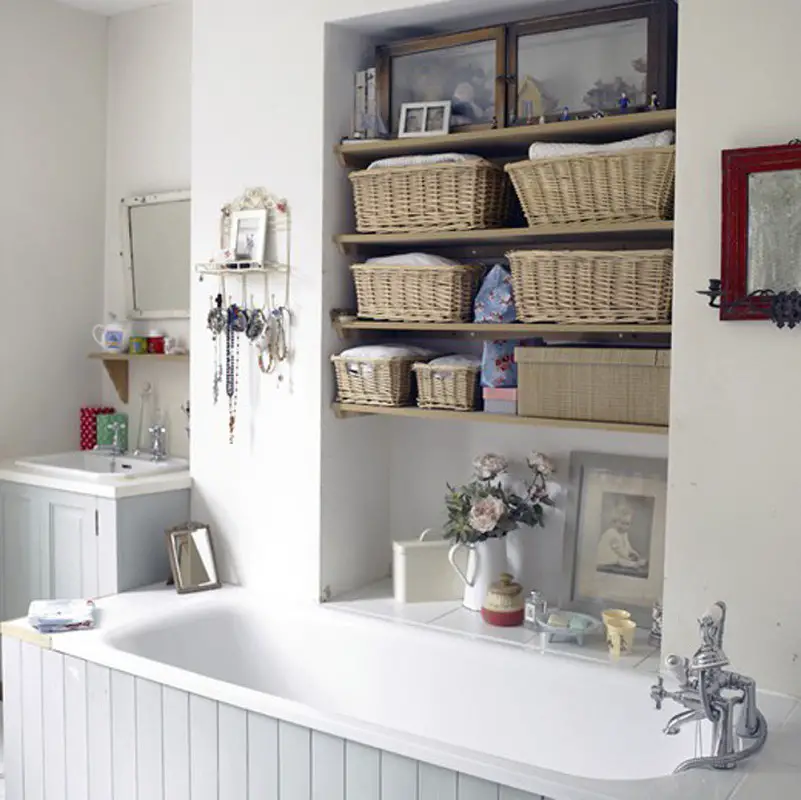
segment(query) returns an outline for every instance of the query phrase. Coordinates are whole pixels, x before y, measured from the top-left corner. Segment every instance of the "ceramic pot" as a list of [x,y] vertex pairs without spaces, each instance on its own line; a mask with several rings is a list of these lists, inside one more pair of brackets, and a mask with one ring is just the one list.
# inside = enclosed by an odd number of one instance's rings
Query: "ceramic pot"
[[[501,574],[507,571],[507,561],[505,541],[499,538],[491,538],[476,544],[457,543],[451,547],[448,557],[451,564],[464,585],[463,606],[473,611],[480,611],[490,586],[499,580]],[[463,571],[454,558],[461,549],[467,550],[467,568]]]
[[523,625],[525,613],[523,591],[522,586],[514,581],[513,576],[508,573],[502,573],[499,582],[492,584],[485,598],[481,612],[483,620],[490,625],[502,627],[514,627]]
[[126,323],[121,323],[113,321],[105,325],[99,324],[93,327],[92,335],[96,343],[106,351],[113,352],[128,352],[129,341],[130,337],[130,325]]

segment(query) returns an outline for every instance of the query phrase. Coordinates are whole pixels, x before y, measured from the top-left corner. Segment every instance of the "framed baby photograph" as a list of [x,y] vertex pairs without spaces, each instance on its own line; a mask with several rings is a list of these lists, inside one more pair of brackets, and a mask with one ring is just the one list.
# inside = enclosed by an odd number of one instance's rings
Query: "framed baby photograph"
[[574,608],[597,614],[602,608],[621,607],[631,612],[638,625],[650,626],[652,605],[662,597],[664,566],[667,477],[667,460],[577,452],[571,454],[569,499],[567,513],[564,557],[563,600]]
[[441,102],[407,103],[403,104],[401,108],[400,126],[398,135],[400,138],[411,137],[443,135],[450,133],[451,101],[439,101]]
[[230,223],[230,237],[228,247],[234,254],[234,260],[240,262],[260,263],[264,262],[267,234],[268,213],[266,209],[232,211]]

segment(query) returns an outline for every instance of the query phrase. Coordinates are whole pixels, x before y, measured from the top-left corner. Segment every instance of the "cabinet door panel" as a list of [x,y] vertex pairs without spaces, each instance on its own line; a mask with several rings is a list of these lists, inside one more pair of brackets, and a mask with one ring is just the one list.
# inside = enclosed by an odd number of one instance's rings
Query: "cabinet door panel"
[[0,603],[3,619],[9,619],[25,616],[31,600],[48,596],[43,559],[42,535],[39,497],[37,491],[14,484],[1,484],[0,489],[0,531],[2,542],[0,549]]
[[48,534],[50,562],[50,584],[51,596],[57,598],[92,598],[98,595],[98,552],[96,522],[96,499],[92,497],[62,493],[46,493],[47,530]]

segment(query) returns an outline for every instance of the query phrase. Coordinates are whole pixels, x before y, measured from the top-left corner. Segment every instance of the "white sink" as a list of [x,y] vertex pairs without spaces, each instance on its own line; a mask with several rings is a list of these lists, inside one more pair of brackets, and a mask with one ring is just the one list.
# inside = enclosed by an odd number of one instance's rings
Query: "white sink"
[[78,451],[18,460],[14,463],[19,466],[67,478],[108,482],[134,478],[140,478],[187,470],[190,464],[187,460],[179,458],[169,458],[158,462],[152,461],[147,457],[120,456],[113,458],[108,452]]

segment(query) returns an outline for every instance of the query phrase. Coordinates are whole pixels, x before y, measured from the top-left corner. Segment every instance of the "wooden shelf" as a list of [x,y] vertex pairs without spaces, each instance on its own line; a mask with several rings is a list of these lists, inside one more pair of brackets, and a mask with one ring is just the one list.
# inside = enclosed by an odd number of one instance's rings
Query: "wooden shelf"
[[89,354],[89,359],[102,361],[122,403],[127,404],[129,400],[129,362],[138,362],[145,363],[160,362],[189,363],[189,354],[174,355],[144,354],[140,355],[124,353],[102,352]]
[[362,168],[378,158],[395,156],[444,152],[472,153],[486,156],[505,157],[517,154],[522,157],[530,144],[537,141],[548,142],[572,141],[591,142],[606,142],[674,128],[676,121],[675,109],[650,112],[635,112],[602,118],[519,126],[508,128],[449,134],[440,136],[352,142],[337,145],[334,150],[342,163],[350,167]]
[[390,407],[334,403],[333,408],[337,417],[342,418],[363,415],[379,415],[428,420],[456,420],[466,422],[564,428],[647,434],[666,435],[669,427],[618,423],[540,418],[478,412],[466,412],[422,409],[415,407]]
[[629,336],[643,335],[669,337],[672,329],[670,324],[542,324],[512,323],[507,324],[489,323],[436,323],[390,322],[363,320],[353,316],[341,314],[333,318],[333,323],[338,332],[347,334],[352,331],[406,332],[410,333],[427,334],[431,336],[466,335],[483,338],[523,338],[530,336],[561,338],[577,335]]
[[335,242],[342,252],[374,247],[389,248],[412,246],[426,246],[441,247],[491,245],[509,247],[567,240],[575,242],[615,238],[659,240],[668,245],[675,225],[672,220],[659,221],[620,223],[597,223],[539,226],[535,228],[502,228],[466,231],[372,234],[341,234],[334,237]]

